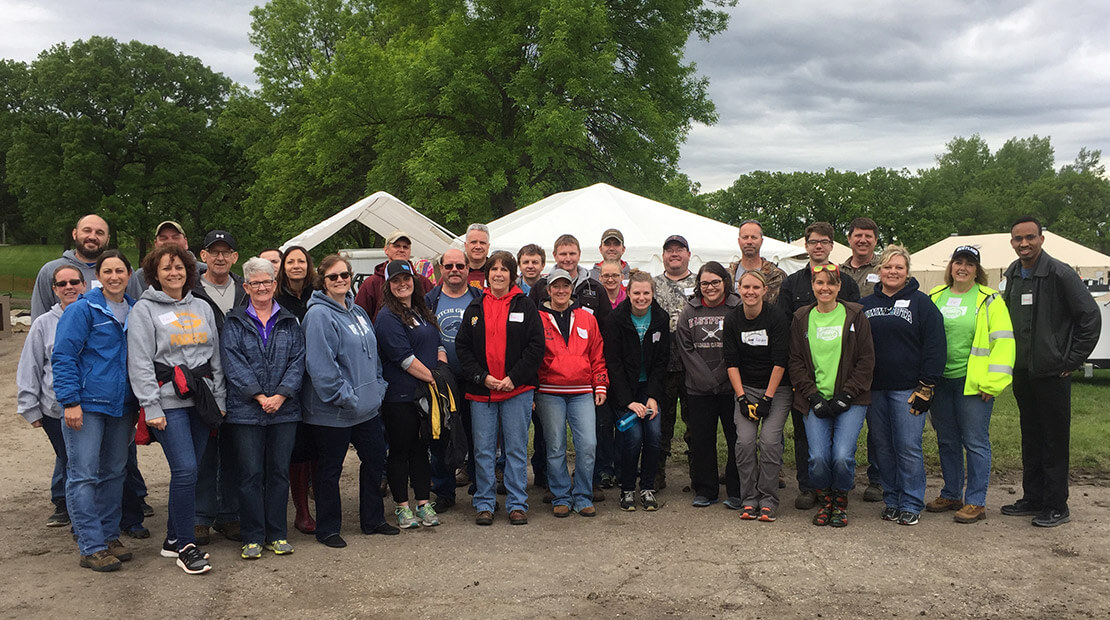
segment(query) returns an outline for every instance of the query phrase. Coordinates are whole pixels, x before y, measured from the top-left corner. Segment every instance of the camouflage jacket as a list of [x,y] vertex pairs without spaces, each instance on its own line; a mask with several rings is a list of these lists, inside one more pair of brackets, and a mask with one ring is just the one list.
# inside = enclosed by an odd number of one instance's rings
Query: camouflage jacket
[[[762,263],[760,270],[764,275],[767,281],[768,289],[764,299],[764,303],[771,304],[775,304],[777,300],[781,285],[787,274],[773,263],[761,257]],[[740,261],[734,261],[729,265],[729,270],[733,277],[734,285],[734,290],[738,291],[738,285],[737,278],[743,274],[743,272],[738,272],[740,265]]]
[[[656,290],[656,300],[667,312],[670,319],[669,324],[671,336],[674,335],[677,325],[677,319],[689,299],[694,293],[696,285],[696,273],[691,271],[685,278],[674,282],[663,273],[654,278]],[[683,370],[683,366],[679,358],[675,339],[672,336],[671,345],[671,352],[667,370],[671,372]]]

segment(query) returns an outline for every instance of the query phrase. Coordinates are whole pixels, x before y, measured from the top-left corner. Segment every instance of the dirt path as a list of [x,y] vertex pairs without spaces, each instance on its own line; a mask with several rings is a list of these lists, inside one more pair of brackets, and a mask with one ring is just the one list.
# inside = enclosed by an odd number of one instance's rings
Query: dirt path
[[[238,545],[219,538],[209,547],[214,568],[208,575],[190,578],[157,553],[164,531],[168,470],[158,446],[140,447],[140,461],[157,515],[146,522],[154,537],[130,542],[137,556],[117,573],[101,575],[78,567],[75,546],[65,528],[47,529],[43,524],[50,511],[48,487],[53,455],[42,431],[30,428],[15,412],[14,373],[23,336],[0,340],[0,451],[0,567],[0,618],[144,617],[267,618],[455,617],[459,618],[576,616],[581,617],[894,618],[922,617],[983,618],[1110,618],[1110,487],[1086,484],[1072,486],[1072,523],[1048,531],[1032,527],[1027,518],[1003,518],[996,510],[1013,499],[1010,485],[995,484],[988,499],[989,519],[973,526],[954,524],[948,516],[925,515],[915,528],[879,521],[879,507],[851,498],[849,527],[839,530],[810,526],[810,514],[784,508],[777,523],[743,522],[720,505],[698,510],[689,506],[690,495],[670,487],[660,495],[668,504],[655,514],[619,512],[613,498],[600,504],[597,519],[555,519],[533,493],[531,524],[512,528],[502,512],[492,528],[475,527],[468,507],[445,513],[442,525],[392,537],[368,537],[355,533],[355,481],[349,468],[344,479],[347,550],[331,550],[292,530],[295,555],[279,558],[269,554],[253,564],[237,559]],[[794,492],[786,489],[783,504],[792,507]],[[939,481],[930,478],[929,497],[937,492]],[[668,479],[678,481],[683,473],[675,467]]]

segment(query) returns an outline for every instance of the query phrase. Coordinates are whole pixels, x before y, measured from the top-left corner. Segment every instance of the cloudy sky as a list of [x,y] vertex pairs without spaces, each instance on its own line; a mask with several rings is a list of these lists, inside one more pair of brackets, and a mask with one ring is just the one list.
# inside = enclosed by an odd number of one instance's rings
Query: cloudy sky
[[[923,3],[865,0],[842,2],[744,0],[733,10],[729,30],[709,42],[691,41],[687,55],[710,80],[710,93],[720,113],[716,126],[695,126],[683,151],[681,168],[706,191],[728,186],[738,175],[755,170],[823,170],[828,167],[865,171],[878,166],[915,169],[929,166],[951,138],[979,133],[995,150],[1011,137],[1051,136],[1059,165],[1072,161],[1080,147],[1102,149],[1110,159],[1110,3],[1103,0],[935,0]],[[253,50],[247,37],[253,0],[180,0],[171,4],[149,0],[0,0],[0,57],[29,61],[51,44],[99,35],[138,40],[195,56],[240,83],[253,84]]]

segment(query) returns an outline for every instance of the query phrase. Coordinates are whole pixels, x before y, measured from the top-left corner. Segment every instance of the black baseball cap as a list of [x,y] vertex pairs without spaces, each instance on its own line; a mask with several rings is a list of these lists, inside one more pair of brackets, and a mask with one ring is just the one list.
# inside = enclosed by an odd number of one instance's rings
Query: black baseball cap
[[681,235],[676,234],[668,237],[663,244],[663,248],[666,249],[666,247],[672,243],[678,243],[688,250],[690,249],[689,245],[686,239]]
[[959,256],[967,256],[973,259],[977,263],[981,262],[979,250],[973,246],[968,245],[964,245],[956,248],[952,255],[953,260]]
[[395,260],[388,263],[385,270],[385,277],[387,281],[391,280],[395,277],[403,274],[407,274],[412,278],[414,274],[411,266],[407,261]]
[[237,251],[237,243],[234,237],[229,232],[221,230],[214,230],[207,233],[204,240],[203,248],[207,249],[214,244],[218,242],[225,242],[233,251]]

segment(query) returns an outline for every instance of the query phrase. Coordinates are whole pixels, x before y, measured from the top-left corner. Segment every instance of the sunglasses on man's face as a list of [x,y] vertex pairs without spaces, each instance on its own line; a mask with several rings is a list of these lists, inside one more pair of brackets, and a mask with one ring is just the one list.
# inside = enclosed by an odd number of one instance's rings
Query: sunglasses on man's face
[[464,263],[450,263],[446,264],[443,264],[442,267],[445,270],[463,270],[467,268],[467,265]]
[[69,280],[63,280],[54,282],[53,286],[57,288],[63,288],[68,285],[76,287],[82,283],[82,280],[78,279],[71,279]]
[[337,273],[327,274],[324,277],[330,281],[335,282],[340,279],[346,280],[350,278],[352,274],[347,271]]

